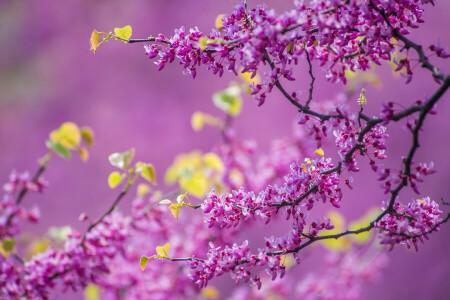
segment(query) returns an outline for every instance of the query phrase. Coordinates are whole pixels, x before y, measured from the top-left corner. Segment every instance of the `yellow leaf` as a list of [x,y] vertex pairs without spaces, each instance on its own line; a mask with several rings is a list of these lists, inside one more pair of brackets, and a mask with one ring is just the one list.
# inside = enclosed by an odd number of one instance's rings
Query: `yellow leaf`
[[201,290],[202,296],[206,299],[218,299],[220,294],[216,287],[211,286],[207,286]]
[[81,135],[87,147],[90,148],[92,147],[94,140],[94,133],[91,128],[87,127],[82,127],[81,130]]
[[296,261],[293,257],[292,255],[284,254],[286,255],[282,255],[281,259],[281,263],[286,269],[287,270],[291,269],[296,263]]
[[207,38],[203,37],[202,36],[199,40],[199,46],[201,50],[204,50],[206,47],[208,40]]
[[200,112],[195,112],[192,116],[191,121],[191,125],[194,130],[195,131],[199,131],[203,128],[204,124],[204,114]]
[[321,156],[324,156],[324,152],[322,148],[318,148],[314,153],[316,153]]
[[79,148],[78,151],[81,158],[83,162],[86,162],[89,158],[89,153],[86,148]]
[[66,148],[70,150],[74,149],[78,147],[81,141],[81,135],[80,131],[78,127],[75,123],[70,122],[66,122],[61,125],[59,129],[55,130],[50,133],[50,139],[52,142],[59,143]]
[[188,200],[187,193],[183,193],[185,194],[182,194],[178,196],[177,197],[177,203],[180,204],[184,203],[184,199],[187,198]]
[[169,207],[170,210],[173,216],[178,220],[179,214],[179,213],[181,206],[178,204],[172,203]]
[[179,181],[181,187],[187,192],[194,195],[194,196],[198,198],[202,198],[207,191],[208,189],[208,179],[204,174],[197,172],[192,175],[190,179],[182,178]]
[[99,300],[100,298],[100,289],[97,285],[93,284],[88,284],[84,290],[84,296],[85,300]]
[[229,178],[232,183],[236,186],[241,186],[244,184],[245,180],[243,174],[236,168],[232,168],[229,174]]
[[154,185],[156,185],[156,173],[153,165],[151,164],[145,164],[141,163],[140,166],[142,167],[141,176],[150,182]]
[[215,170],[221,172],[224,170],[224,166],[222,161],[220,157],[219,156],[215,154],[210,152],[210,153],[205,154],[204,157],[203,157],[206,164],[206,165]]
[[220,32],[223,28],[223,22],[222,20],[224,16],[224,14],[221,14],[217,16],[215,22],[215,26]]
[[123,174],[118,173],[120,172],[115,171],[111,173],[108,178],[108,183],[109,187],[113,189],[119,185],[124,178],[126,176]]
[[146,195],[150,192],[150,187],[146,184],[142,183],[138,185],[137,192],[138,197],[142,197]]
[[91,49],[95,55],[95,53],[98,47],[100,35],[99,34],[96,30],[94,30],[91,35],[90,40],[90,45]]
[[167,243],[163,246],[158,246],[156,247],[156,251],[158,255],[159,256],[164,257],[168,257],[169,249],[170,249],[170,245],[171,244]]
[[367,101],[365,96],[364,96],[366,92],[364,88],[361,91],[360,96],[357,101],[360,106],[364,105],[362,104],[367,104]]
[[259,75],[257,73],[252,79],[252,73],[248,72],[243,72],[245,73],[240,72],[239,75],[240,78],[245,81],[249,85],[253,83],[256,85],[261,83],[261,79]]
[[[126,26],[122,28],[114,28],[114,32],[116,36],[124,40],[129,40],[132,34],[132,27],[129,25]],[[127,43],[127,41],[124,41],[124,43]]]
[[[350,224],[349,227],[350,230],[356,230],[369,226],[370,222],[373,221],[380,212],[380,208],[375,207],[371,209],[362,217],[362,218]],[[373,235],[373,231],[367,231],[355,235],[351,235],[352,240],[359,244],[365,244],[370,241]]]
[[[321,241],[321,244],[328,249],[332,251],[341,252],[349,250],[351,245],[347,237],[342,237],[338,239],[326,239]],[[323,235],[330,235],[339,233],[343,231],[345,224],[345,220],[343,216],[337,212],[333,211],[327,214],[330,219],[330,223],[335,227],[331,230],[327,230]]]
[[148,257],[144,256],[143,255],[140,259],[140,264],[142,271],[144,271],[146,266],[149,259]]
[[48,239],[44,238],[40,239],[38,239],[33,242],[28,250],[27,255],[28,258],[30,258],[40,253],[41,253],[45,252],[48,248],[50,244],[50,242]]

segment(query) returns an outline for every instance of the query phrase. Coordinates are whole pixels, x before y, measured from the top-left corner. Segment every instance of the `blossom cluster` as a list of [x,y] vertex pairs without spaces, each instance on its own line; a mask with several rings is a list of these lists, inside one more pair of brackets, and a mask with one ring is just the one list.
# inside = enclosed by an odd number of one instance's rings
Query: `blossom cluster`
[[[239,225],[242,218],[247,219],[261,217],[267,224],[280,207],[286,206],[293,207],[300,203],[299,198],[306,194],[307,196],[302,199],[303,204],[308,210],[312,209],[314,203],[318,201],[329,202],[335,207],[339,207],[339,203],[342,197],[342,192],[339,186],[340,178],[336,173],[324,174],[324,172],[334,167],[330,159],[323,157],[319,159],[306,159],[304,163],[298,162],[291,163],[291,173],[284,177],[284,185],[278,186],[269,186],[256,195],[253,191],[249,192],[245,192],[243,188],[237,191],[220,195],[216,195],[214,191],[208,194],[201,207],[205,214],[210,214],[205,220],[211,228],[217,224],[222,227],[231,227]],[[294,213],[294,210],[288,210],[288,213]]]
[[362,284],[368,282],[375,282],[379,281],[381,276],[380,271],[386,264],[387,257],[383,254],[379,254],[374,257],[366,257],[357,253],[351,252],[345,255],[332,254],[326,257],[325,268],[318,274],[311,274],[301,281],[297,288],[298,299],[361,299]]
[[35,180],[31,180],[29,173],[25,172],[20,174],[14,171],[9,175],[9,180],[3,187],[4,194],[2,199],[0,199],[0,239],[9,238],[17,235],[20,231],[18,226],[19,222],[18,218],[27,220],[31,222],[37,222],[40,217],[39,207],[35,206],[29,209],[19,206],[16,199],[27,192],[41,193],[48,184],[44,179],[40,177]]
[[270,185],[283,183],[283,177],[291,171],[289,166],[293,161],[307,157],[314,152],[315,148],[308,140],[305,130],[301,127],[295,125],[292,136],[277,139],[272,142],[268,153],[264,154],[257,152],[257,146],[254,140],[240,140],[236,137],[236,133],[231,128],[226,131],[233,133],[228,135],[227,141],[216,146],[215,150],[222,159],[224,164],[223,182],[231,189],[237,190],[241,187],[251,190],[260,190]]
[[47,299],[51,290],[55,287],[55,279],[60,279],[65,290],[69,288],[76,289],[86,285],[108,271],[108,261],[123,250],[122,245],[127,232],[125,221],[118,213],[108,217],[88,234],[82,245],[82,235],[74,230],[67,236],[67,240],[60,250],[50,247],[44,252],[36,255],[30,260],[20,264],[15,263],[12,258],[6,259],[0,258],[0,262],[2,271],[0,289],[7,299],[16,299],[22,297],[33,299]]
[[263,251],[257,255],[252,253],[248,245],[248,241],[244,241],[241,245],[234,244],[230,247],[225,245],[225,248],[215,247],[213,243],[210,243],[210,248],[207,253],[207,260],[199,260],[193,259],[190,263],[191,271],[190,278],[201,287],[205,287],[212,278],[229,272],[238,284],[240,281],[249,282],[261,288],[261,280],[259,276],[253,274],[252,270],[256,266],[265,266],[266,271],[271,276],[273,281],[278,275],[281,279],[285,273],[285,268],[281,263],[280,255],[267,256]]
[[[395,49],[396,33],[405,35],[422,23],[423,5],[432,1],[413,0],[395,1],[372,0],[368,3],[364,1],[340,1],[322,0],[312,1],[296,0],[294,9],[282,14],[278,14],[264,5],[248,10],[244,2],[237,6],[232,14],[222,16],[218,28],[206,35],[197,28],[186,31],[184,27],[176,30],[174,35],[170,37],[160,34],[153,40],[157,43],[144,46],[149,59],[157,59],[158,70],[162,70],[167,63],[171,63],[177,59],[184,69],[184,73],[195,77],[197,68],[203,64],[214,73],[222,76],[225,69],[234,73],[241,72],[250,72],[254,77],[263,64],[269,63],[271,70],[265,72],[265,82],[251,85],[253,94],[260,104],[264,103],[266,96],[281,79],[295,80],[292,66],[298,64],[299,59],[307,50],[309,59],[318,61],[322,65],[328,65],[326,77],[333,82],[340,80],[346,83],[345,70],[367,70],[372,62],[379,65],[382,60],[390,61]],[[407,69],[408,81],[412,75],[409,57],[393,60],[398,65],[397,70]],[[430,50],[440,53],[444,52],[434,45]]]
[[440,223],[442,220],[441,215],[444,213],[439,209],[439,205],[428,197],[422,199],[418,199],[409,203],[406,207],[400,203],[396,202],[393,207],[393,212],[385,215],[380,221],[375,224],[375,227],[380,229],[381,244],[386,244],[391,246],[391,250],[396,244],[405,244],[408,248],[413,247],[418,251],[418,242],[424,242],[424,239],[428,239],[428,234],[434,231],[438,231]]

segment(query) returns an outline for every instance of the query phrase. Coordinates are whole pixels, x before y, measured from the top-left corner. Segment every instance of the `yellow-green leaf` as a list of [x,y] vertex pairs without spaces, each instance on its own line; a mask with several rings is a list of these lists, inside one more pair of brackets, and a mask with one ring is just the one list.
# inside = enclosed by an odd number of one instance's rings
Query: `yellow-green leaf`
[[48,248],[50,244],[50,240],[46,238],[41,238],[43,239],[38,239],[34,241],[33,242],[27,252],[27,257],[30,258],[40,253],[41,253],[45,252]]
[[68,160],[69,160],[71,156],[71,152],[59,142],[54,142],[50,140],[49,139],[46,143],[47,148],[51,150],[60,156]]
[[252,83],[256,85],[261,83],[261,79],[259,75],[257,74],[252,78],[253,73],[247,72],[240,72],[238,76],[248,84],[252,84]]
[[14,250],[16,242],[15,238],[12,238],[8,239],[4,239],[0,245],[0,252],[5,258],[9,257],[10,253]]
[[324,156],[324,152],[322,148],[318,148],[314,153],[316,153],[321,156]]
[[232,116],[237,116],[241,112],[242,106],[242,102],[241,91],[238,86],[232,86],[220,92],[213,95],[213,102],[215,106]]
[[181,187],[186,191],[191,194],[198,198],[202,198],[207,191],[208,189],[208,178],[202,173],[196,172],[189,178],[191,179],[184,178],[180,178],[179,182]]
[[91,128],[87,127],[83,127],[82,129],[81,127],[81,135],[83,140],[88,148],[91,148],[94,142],[94,133]]
[[137,189],[137,193],[138,197],[142,197],[146,195],[150,192],[150,188],[147,184],[143,183],[142,183],[138,185]]
[[178,220],[179,214],[179,213],[181,206],[178,204],[172,203],[169,207],[170,210],[173,216]]
[[237,168],[233,168],[229,173],[229,178],[232,183],[236,186],[240,186],[244,185],[245,181],[245,179],[243,175]]
[[156,174],[154,166],[151,164],[145,164],[141,163],[140,165],[141,169],[142,167],[141,176],[150,182],[154,185],[156,185]]
[[195,131],[199,131],[203,128],[205,121],[204,114],[201,112],[195,112],[192,116],[191,121],[191,125],[194,130]]
[[210,152],[210,153],[205,154],[204,157],[203,157],[206,164],[206,165],[215,170],[221,172],[224,170],[224,166],[222,161],[220,157],[219,156],[215,154]]
[[219,298],[220,294],[217,288],[216,288],[212,286],[208,286],[204,288],[201,291],[202,296],[206,299],[210,299],[214,300]]
[[61,227],[50,227],[48,230],[48,235],[52,238],[58,241],[63,242],[67,241],[68,240],[68,236],[72,231],[71,227],[69,226],[63,226]]
[[[342,237],[338,239],[326,239],[321,241],[321,244],[331,251],[341,252],[349,250],[351,244],[348,238]],[[327,214],[330,220],[330,223],[335,227],[331,230],[329,230],[323,235],[330,235],[339,233],[343,231],[345,225],[345,221],[344,216],[337,212],[333,211]]]
[[167,243],[163,246],[157,246],[156,249],[157,254],[162,257],[168,257],[169,249],[170,249],[170,245],[171,244]]
[[108,178],[108,183],[109,187],[113,189],[119,185],[121,183],[125,176],[124,174],[120,174],[119,172],[115,171],[111,173]]
[[204,37],[201,37],[199,40],[199,46],[201,50],[204,50],[206,47],[208,39]]
[[[114,28],[114,32],[116,36],[124,40],[129,40],[132,34],[132,27],[129,25],[128,25],[121,28]],[[127,41],[124,41],[124,43],[127,43]]]
[[78,127],[75,123],[70,122],[66,122],[61,125],[59,129],[55,130],[50,133],[50,140],[53,142],[58,142],[66,148],[70,150],[74,149],[78,147],[81,141],[81,135],[80,131]]
[[[380,210],[378,207],[374,207],[369,210],[362,218],[358,220],[353,222],[349,225],[349,229],[352,230],[356,230],[369,226],[371,221],[373,221],[380,212]],[[352,240],[359,244],[364,244],[368,243],[371,239],[373,235],[373,231],[367,231],[355,235],[351,235]]]
[[367,104],[367,100],[365,96],[364,96],[366,92],[364,88],[361,91],[360,96],[357,101],[360,106],[364,105],[362,104]]
[[90,44],[91,50],[93,51],[94,55],[97,49],[98,48],[100,35],[99,34],[96,30],[93,30],[93,31],[90,38]]
[[85,300],[99,300],[100,298],[100,289],[97,285],[93,284],[88,284],[84,290],[84,296]]
[[140,259],[140,264],[142,271],[144,271],[146,266],[149,259],[148,257],[144,256],[143,255]]
[[83,162],[86,162],[89,158],[89,153],[86,148],[83,147],[78,149],[78,152]]
[[223,22],[222,20],[224,16],[224,14],[221,14],[216,17],[215,24],[216,28],[220,31],[223,29]]
[[121,153],[115,153],[111,154],[108,158],[109,162],[114,166],[124,170],[128,169],[129,166],[133,158],[135,153],[135,149],[130,149],[125,152]]

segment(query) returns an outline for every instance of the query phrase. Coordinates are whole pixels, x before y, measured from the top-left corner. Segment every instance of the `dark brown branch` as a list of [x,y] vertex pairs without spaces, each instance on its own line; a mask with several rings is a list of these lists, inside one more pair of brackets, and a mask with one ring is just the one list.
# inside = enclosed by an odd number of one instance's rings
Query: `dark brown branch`
[[117,207],[117,206],[122,199],[127,193],[129,189],[132,185],[134,181],[134,173],[132,172],[129,179],[128,180],[127,184],[121,192],[107,211],[96,221],[89,226],[87,230],[83,236],[81,243],[82,247],[85,248],[85,243],[87,236],[87,234],[103,221],[106,217],[112,213]]
[[313,92],[314,86],[315,78],[312,72],[312,65],[310,59],[309,54],[306,48],[305,49],[306,59],[308,63],[309,67],[309,74],[311,78],[310,86],[309,91],[309,96],[307,101],[306,102],[305,107],[309,109],[309,105],[312,99]]
[[[42,159],[41,163],[40,161],[40,166],[32,178],[31,182],[35,184],[37,183],[42,174],[46,171],[49,161],[51,157],[51,152],[49,151]],[[28,190],[26,186],[24,186],[19,193],[18,197],[16,198],[15,203],[17,206],[21,204],[22,201],[26,194],[27,194]],[[10,215],[9,215],[6,223],[5,226],[7,228],[10,226],[12,221],[16,214],[14,213]]]
[[397,29],[393,27],[384,11],[385,10],[380,9],[374,5],[371,0],[369,7],[370,6],[381,15],[385,22],[392,30],[392,35],[396,38],[400,40],[405,44],[403,47],[407,49],[412,48],[417,52],[422,67],[431,71],[434,77],[443,81],[445,80],[445,75],[439,72],[438,68],[434,66],[429,62],[428,58],[425,54],[421,45],[417,44],[404,36],[404,35],[400,34]]

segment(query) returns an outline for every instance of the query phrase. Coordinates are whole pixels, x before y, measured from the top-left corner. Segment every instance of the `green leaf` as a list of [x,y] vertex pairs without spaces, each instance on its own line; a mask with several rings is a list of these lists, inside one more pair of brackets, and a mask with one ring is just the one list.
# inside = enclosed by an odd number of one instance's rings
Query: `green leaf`
[[11,238],[9,239],[5,239],[1,242],[0,247],[0,254],[6,258],[8,258],[11,252],[14,251],[15,246],[16,242],[15,238]]
[[113,189],[119,185],[121,183],[125,176],[125,174],[120,174],[119,172],[115,171],[110,174],[108,178],[108,183],[109,187]]
[[9,252],[13,250],[15,246],[16,242],[15,238],[10,238],[12,239],[5,239],[2,241],[2,245],[4,250]]
[[88,148],[91,148],[93,144],[94,140],[94,133],[91,128],[87,127],[83,127],[82,129],[81,127],[81,135],[83,140]]
[[59,142],[55,142],[48,140],[46,143],[47,148],[51,150],[62,157],[68,160],[70,159],[71,155],[71,154],[70,150],[69,150],[60,143]]
[[146,266],[149,259],[148,257],[144,256],[143,255],[140,259],[140,264],[142,271],[144,271]]
[[[129,40],[132,34],[132,27],[129,25],[128,25],[121,28],[115,28],[114,31],[115,35],[120,38],[124,40]],[[124,43],[127,43],[127,41],[124,41]]]

